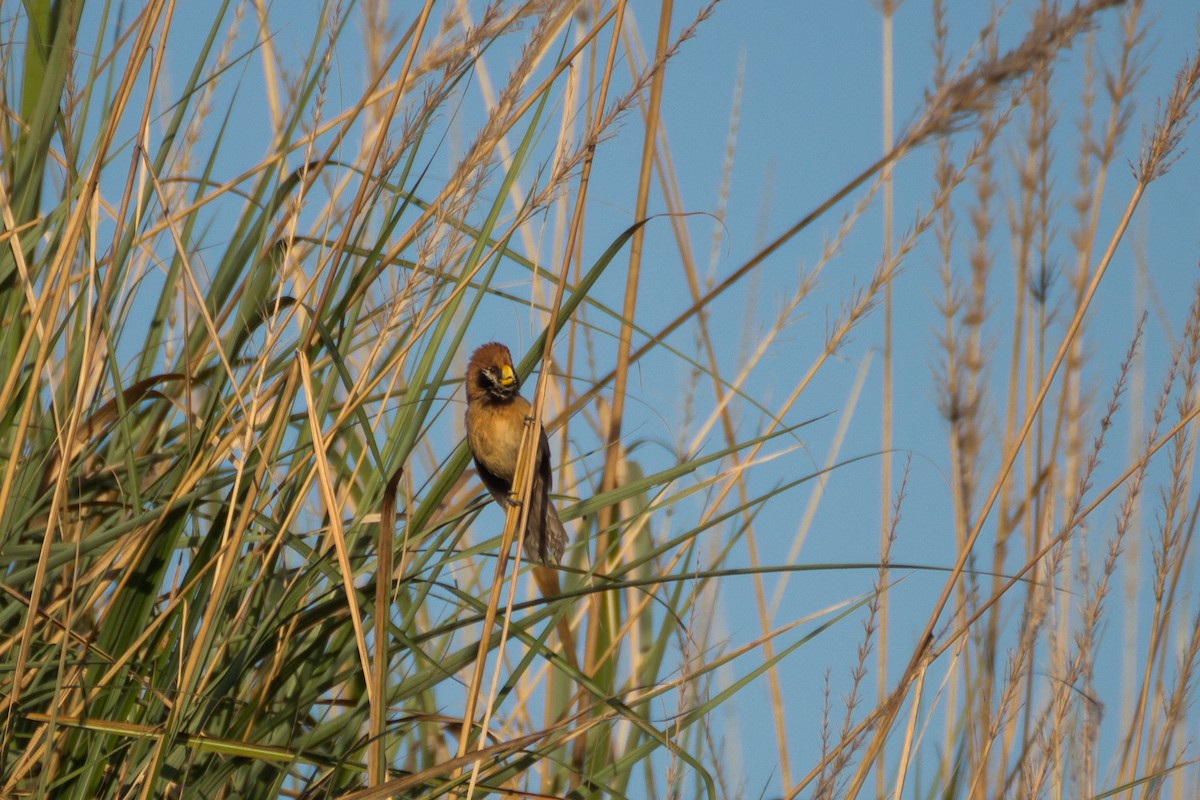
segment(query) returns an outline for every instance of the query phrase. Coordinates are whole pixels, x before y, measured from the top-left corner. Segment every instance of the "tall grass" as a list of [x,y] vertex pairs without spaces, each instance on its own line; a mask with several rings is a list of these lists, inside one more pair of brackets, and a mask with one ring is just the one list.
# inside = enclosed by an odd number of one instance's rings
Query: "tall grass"
[[[1147,360],[1145,321],[1089,350],[1090,308],[1143,197],[1181,155],[1200,85],[1196,59],[1184,65],[1139,144],[1130,126],[1148,51],[1141,3],[1044,4],[1002,45],[996,17],[955,62],[944,3],[932,2],[934,72],[922,107],[893,131],[891,89],[884,89],[884,155],[733,264],[720,244],[746,97],[737,78],[707,275],[693,242],[664,111],[672,62],[739,9],[611,6],[597,3],[323,3],[277,37],[283,6],[222,3],[211,8],[36,0],[5,10],[1,68],[0,401],[0,797],[758,797],[896,797],[1187,796],[1197,788],[1192,706],[1200,637],[1191,585],[1200,300],[1170,339],[1169,357]],[[559,570],[516,561],[521,509],[499,522],[471,471],[460,423],[464,352],[491,337],[508,340],[553,443],[557,501],[574,539]],[[934,363],[928,390],[942,411],[950,554],[899,563],[910,505],[930,489],[898,455],[905,410],[894,376]],[[877,557],[865,564],[812,562],[803,548],[827,490],[864,462],[882,470],[855,497],[880,509]],[[590,225],[607,146],[640,139],[629,221],[619,230]],[[879,335],[883,374],[864,356],[817,448],[804,399],[852,344]],[[738,294],[805,231],[824,230],[825,246],[770,306]],[[867,227],[876,203],[884,205],[883,255],[853,286],[830,296],[826,270]],[[633,425],[645,365],[674,383],[666,442]],[[937,263],[940,294],[920,314],[895,302],[897,278],[917,257]],[[794,656],[821,652],[860,622],[849,656],[821,675],[797,672]],[[900,223],[893,186],[898,168],[925,170],[929,195]],[[820,573],[846,588],[820,607],[784,602],[790,585]],[[866,402],[883,422],[879,447],[843,453]],[[936,327],[936,354],[903,352],[892,336],[904,324]],[[801,313],[824,319],[824,338],[798,355],[789,332]],[[1099,658],[1104,629],[1129,636],[1119,680]],[[788,709],[798,690],[826,708],[813,729],[798,729]],[[673,237],[679,275],[647,255],[651,226]],[[772,776],[744,774],[738,748],[771,752]],[[1063,141],[1075,147],[1077,186],[1054,183]],[[921,605],[897,605],[893,592],[910,579],[935,588]],[[1110,173],[1128,160],[1136,166],[1129,196],[1112,198]],[[1071,47],[1086,63],[1082,85],[1055,74]],[[796,529],[790,542],[759,521],[781,505]],[[1119,424],[1138,433],[1128,453],[1115,457],[1109,429]],[[880,1],[889,81],[895,6]],[[1081,109],[1070,137],[1058,115],[1066,91]],[[1116,202],[1125,210],[1114,224],[1099,212]],[[1107,405],[1089,400],[1103,378]],[[721,625],[740,614],[738,639]]]

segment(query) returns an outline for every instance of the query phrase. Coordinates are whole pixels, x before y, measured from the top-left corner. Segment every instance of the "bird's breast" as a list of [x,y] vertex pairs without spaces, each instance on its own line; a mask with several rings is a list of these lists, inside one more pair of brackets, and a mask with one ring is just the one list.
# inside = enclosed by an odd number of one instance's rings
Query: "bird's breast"
[[497,477],[511,482],[515,473],[523,428],[524,414],[514,403],[504,405],[486,404],[474,405],[468,408],[467,417],[468,443],[474,456],[486,469]]

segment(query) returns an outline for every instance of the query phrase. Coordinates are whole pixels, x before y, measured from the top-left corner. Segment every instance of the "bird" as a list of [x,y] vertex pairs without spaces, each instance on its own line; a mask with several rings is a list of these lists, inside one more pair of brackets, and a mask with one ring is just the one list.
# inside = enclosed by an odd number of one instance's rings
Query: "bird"
[[[478,346],[468,361],[465,382],[467,405],[465,416],[467,442],[480,478],[495,500],[503,507],[520,504],[513,487],[519,451],[527,418],[532,418],[532,406],[520,393],[520,381],[514,370],[510,350],[498,341]],[[552,486],[552,468],[547,436],[541,429],[530,496],[525,542],[527,558],[546,565],[559,564],[569,538],[550,498]]]

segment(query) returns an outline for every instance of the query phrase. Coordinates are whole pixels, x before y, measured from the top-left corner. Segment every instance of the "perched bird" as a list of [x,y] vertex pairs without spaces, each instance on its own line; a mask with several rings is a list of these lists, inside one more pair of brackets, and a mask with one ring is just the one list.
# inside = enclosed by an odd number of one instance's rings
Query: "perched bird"
[[[532,406],[519,392],[520,386],[508,348],[496,341],[476,348],[469,360],[466,375],[467,408],[466,413],[467,440],[480,477],[497,502],[503,506],[516,505],[513,484],[526,419],[532,415]],[[567,540],[567,534],[549,497],[552,486],[550,454],[546,434],[541,430],[529,503],[528,522],[524,547],[529,558],[547,565],[560,562]]]

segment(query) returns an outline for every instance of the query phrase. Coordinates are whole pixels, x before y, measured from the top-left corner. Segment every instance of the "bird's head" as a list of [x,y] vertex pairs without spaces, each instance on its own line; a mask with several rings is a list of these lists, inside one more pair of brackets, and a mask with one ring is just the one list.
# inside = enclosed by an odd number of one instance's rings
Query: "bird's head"
[[511,355],[507,347],[497,342],[491,342],[476,349],[469,359],[466,377],[466,388],[468,400],[485,399],[492,401],[502,402],[510,400],[518,394],[520,387],[520,382],[513,367]]

